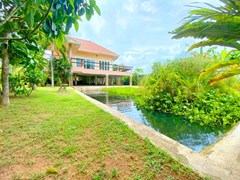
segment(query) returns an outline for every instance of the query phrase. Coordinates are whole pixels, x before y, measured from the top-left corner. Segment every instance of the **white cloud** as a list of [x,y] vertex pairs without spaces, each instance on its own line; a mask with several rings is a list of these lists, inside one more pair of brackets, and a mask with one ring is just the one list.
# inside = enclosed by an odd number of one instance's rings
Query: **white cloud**
[[219,0],[187,0],[183,1],[177,0],[172,0],[170,1],[172,5],[177,6],[181,6],[188,5],[192,3],[197,3],[195,2],[199,3],[197,2],[202,3],[208,3],[213,5],[218,6],[222,4]]
[[127,18],[121,15],[117,14],[116,17],[116,24],[118,28],[119,26],[119,29],[126,29],[128,25],[128,21]]
[[91,21],[89,21],[91,27],[94,32],[98,35],[100,35],[104,26],[105,26],[106,22],[104,18],[103,17],[99,17],[95,15],[95,16],[92,17]]
[[142,17],[141,18],[144,23],[156,23],[157,21],[155,18],[147,16],[144,16]]
[[124,52],[117,62],[117,63],[127,65],[133,66],[135,68],[140,68],[145,67],[145,72],[147,73],[151,71],[151,66],[152,66],[154,62],[160,62],[164,63],[168,60],[173,60],[176,56],[177,55],[182,54],[182,52],[184,52],[185,47],[180,44],[176,43],[177,44],[169,45],[160,45],[156,46],[150,45],[149,46],[145,45],[141,46],[137,45],[132,47]]
[[155,1],[153,0],[148,0],[143,2],[140,4],[141,9],[144,11],[144,12],[153,14],[157,12],[158,12],[158,10],[154,4],[155,4]]
[[130,13],[135,13],[137,11],[138,7],[138,1],[136,0],[126,0],[128,1],[124,1],[123,8],[125,10]]

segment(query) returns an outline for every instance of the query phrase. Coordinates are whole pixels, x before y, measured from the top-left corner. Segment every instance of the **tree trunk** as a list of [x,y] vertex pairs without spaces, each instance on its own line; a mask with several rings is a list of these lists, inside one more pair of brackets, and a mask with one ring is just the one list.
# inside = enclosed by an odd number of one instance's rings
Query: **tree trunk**
[[[6,40],[3,42],[2,59],[2,90],[3,88],[2,105],[4,106],[8,106],[10,105],[9,94],[9,65],[8,48],[8,40]],[[8,38],[10,34],[6,33],[4,35],[5,38]]]
[[52,49],[51,63],[51,86],[54,87],[54,42],[52,42],[52,47],[51,51]]

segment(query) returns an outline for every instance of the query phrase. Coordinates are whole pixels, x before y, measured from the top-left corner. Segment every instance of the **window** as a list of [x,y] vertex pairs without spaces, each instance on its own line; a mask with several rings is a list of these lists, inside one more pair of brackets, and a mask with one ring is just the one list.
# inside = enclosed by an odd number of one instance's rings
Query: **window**
[[81,67],[81,62],[82,64],[83,59],[77,58],[76,59],[76,67]]
[[102,70],[109,70],[110,64],[109,62],[103,61],[99,61],[99,69]]
[[84,68],[87,69],[95,69],[95,61],[93,60],[86,60],[88,59],[84,60]]

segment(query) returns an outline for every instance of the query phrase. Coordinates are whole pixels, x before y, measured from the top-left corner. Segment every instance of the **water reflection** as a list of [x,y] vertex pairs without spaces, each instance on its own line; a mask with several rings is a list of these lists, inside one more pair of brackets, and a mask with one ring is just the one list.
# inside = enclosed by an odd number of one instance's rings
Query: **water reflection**
[[192,149],[197,152],[199,152],[205,147],[215,142],[226,130],[224,129],[220,129],[200,126],[200,125],[187,121],[178,116],[145,110],[138,110],[134,104],[132,99],[119,96],[108,95],[107,93],[98,91],[99,92],[85,92],[85,94],[109,106],[142,123],[171,138]]

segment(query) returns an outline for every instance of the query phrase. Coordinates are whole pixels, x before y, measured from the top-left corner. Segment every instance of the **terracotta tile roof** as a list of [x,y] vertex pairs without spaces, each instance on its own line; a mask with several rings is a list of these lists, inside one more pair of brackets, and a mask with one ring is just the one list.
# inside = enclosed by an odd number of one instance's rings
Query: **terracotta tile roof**
[[117,59],[119,55],[99,45],[93,42],[86,40],[70,37],[68,37],[68,42],[71,43],[78,44],[80,45],[79,49],[80,51],[91,52],[99,54],[111,55],[112,56],[116,58],[114,59]]

